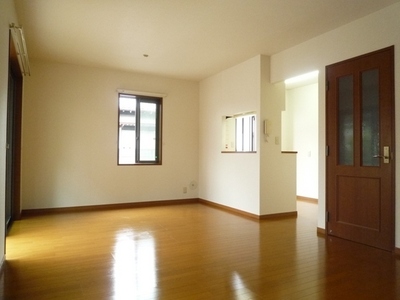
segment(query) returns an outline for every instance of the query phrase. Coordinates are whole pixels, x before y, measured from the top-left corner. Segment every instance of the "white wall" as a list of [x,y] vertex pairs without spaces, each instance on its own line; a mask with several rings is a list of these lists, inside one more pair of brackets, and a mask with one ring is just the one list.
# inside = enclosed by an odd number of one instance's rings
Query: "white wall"
[[[198,190],[188,188],[192,180],[198,181],[198,84],[195,82],[71,65],[31,60],[32,75],[26,79],[23,109],[22,182],[22,209],[66,207],[161,200],[168,200],[198,197]],[[118,101],[116,88],[150,92],[167,93],[163,101],[163,142],[161,166],[117,166]],[[187,193],[183,194],[183,187],[187,187]]]
[[5,203],[5,166],[6,152],[5,153],[6,138],[7,102],[8,78],[9,41],[9,24],[12,23],[18,24],[18,23],[13,0],[1,0],[0,3],[0,209],[0,266],[4,260],[5,224],[5,215],[4,211]]
[[[281,112],[285,107],[284,85],[279,84],[274,85],[269,82],[270,57],[260,55],[255,57],[204,80],[200,84],[200,133],[199,176],[200,184],[199,197],[220,204],[257,215],[267,215],[279,213],[292,212],[296,210],[295,187],[295,154],[281,154],[280,136],[281,132]],[[221,153],[221,117],[245,111],[255,111],[257,115],[258,130],[257,145],[257,153]],[[264,138],[262,128],[263,120],[268,120],[269,126],[269,138]]]
[[286,129],[281,131],[287,136],[286,144],[283,149],[288,150],[297,151],[297,183],[296,187],[298,196],[317,199],[318,197],[318,84],[311,84],[286,90],[286,109],[285,114],[286,118]]
[[[315,70],[319,70],[319,86],[325,86],[325,66],[343,60],[386,47],[395,45],[395,69],[396,103],[400,95],[400,46],[400,36],[398,30],[400,26],[400,2],[382,10],[360,19],[294,47],[272,56],[271,61],[271,76],[272,82],[278,82],[288,78]],[[318,227],[325,228],[325,104],[325,89],[319,89],[319,106],[318,110],[319,120],[319,192]],[[396,142],[400,142],[400,105],[396,104]],[[400,216],[400,201],[399,197],[400,181],[396,182],[396,216]],[[396,219],[396,247],[400,247],[400,218]],[[400,171],[400,161],[396,160],[397,178]],[[396,156],[400,155],[400,147],[396,148]]]
[[296,212],[296,154],[282,153],[282,138],[281,134],[282,130],[282,121],[281,117],[282,113],[285,109],[285,87],[284,83],[270,84],[270,57],[262,56],[262,76],[261,87],[262,91],[261,106],[261,125],[264,120],[267,122],[267,136],[261,136],[260,151],[260,215],[267,215],[292,212]]
[[259,186],[260,182],[259,171],[260,166],[259,151],[255,153],[221,153],[222,126],[221,117],[247,111],[256,111],[259,118],[260,104],[260,84],[261,80],[260,61],[260,56],[255,57],[200,82],[200,105],[199,109],[200,125],[199,143],[200,147],[199,160],[199,197],[210,201],[254,214],[259,214]]

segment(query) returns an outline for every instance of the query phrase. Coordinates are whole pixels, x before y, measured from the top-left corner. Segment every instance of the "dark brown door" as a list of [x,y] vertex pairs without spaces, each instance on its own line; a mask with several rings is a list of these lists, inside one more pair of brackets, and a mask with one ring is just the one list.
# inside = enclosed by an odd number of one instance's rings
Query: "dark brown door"
[[350,240],[390,251],[394,249],[394,145],[394,47],[389,47],[375,52],[331,65],[326,67],[327,87],[326,99],[327,141],[327,234]]

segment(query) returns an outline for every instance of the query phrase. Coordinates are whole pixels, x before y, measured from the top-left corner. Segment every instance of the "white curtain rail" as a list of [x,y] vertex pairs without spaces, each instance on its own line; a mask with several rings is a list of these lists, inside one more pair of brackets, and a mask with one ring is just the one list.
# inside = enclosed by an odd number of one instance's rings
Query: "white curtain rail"
[[117,89],[118,94],[119,93],[133,95],[145,96],[156,97],[163,98],[167,97],[167,94],[163,93],[147,92],[142,91],[138,91],[123,89]]
[[24,35],[23,28],[19,26],[17,26],[13,23],[11,23],[10,26],[11,35],[14,43],[17,55],[18,60],[21,70],[21,71],[24,76],[29,75],[30,75],[30,68],[27,50],[26,43]]

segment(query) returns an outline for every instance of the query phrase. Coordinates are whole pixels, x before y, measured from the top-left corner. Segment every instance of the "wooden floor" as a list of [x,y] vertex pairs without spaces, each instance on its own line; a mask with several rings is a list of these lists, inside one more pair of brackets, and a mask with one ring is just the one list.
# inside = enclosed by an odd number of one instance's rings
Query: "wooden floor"
[[316,233],[316,204],[298,202],[299,217],[289,219],[256,221],[200,204],[192,204],[91,212],[47,215],[31,217],[15,222],[6,241],[7,258],[0,280],[0,299],[70,299],[116,299],[287,299],[400,299],[400,262],[391,253],[339,239],[318,237]]

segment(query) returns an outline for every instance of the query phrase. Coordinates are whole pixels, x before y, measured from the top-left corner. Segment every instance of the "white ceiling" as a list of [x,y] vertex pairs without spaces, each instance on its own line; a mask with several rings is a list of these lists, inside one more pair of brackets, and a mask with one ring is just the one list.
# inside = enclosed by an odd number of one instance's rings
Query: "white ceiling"
[[271,55],[390,5],[400,0],[15,0],[19,22],[24,28],[30,58],[145,73],[192,80],[200,80],[259,54]]

